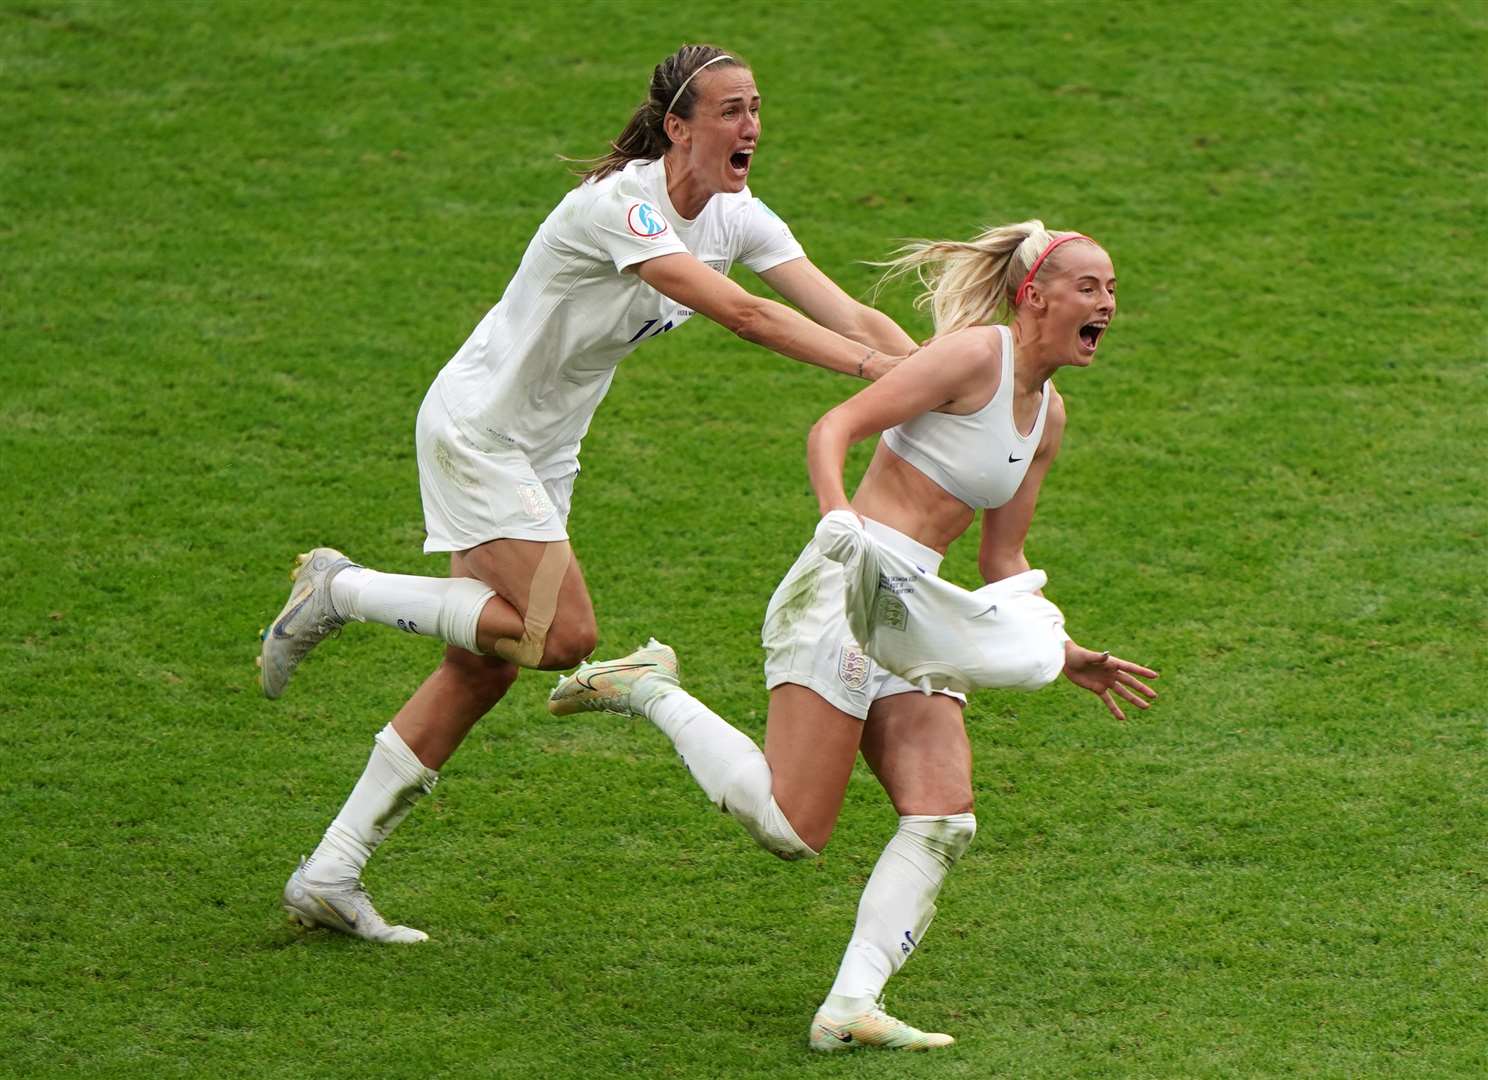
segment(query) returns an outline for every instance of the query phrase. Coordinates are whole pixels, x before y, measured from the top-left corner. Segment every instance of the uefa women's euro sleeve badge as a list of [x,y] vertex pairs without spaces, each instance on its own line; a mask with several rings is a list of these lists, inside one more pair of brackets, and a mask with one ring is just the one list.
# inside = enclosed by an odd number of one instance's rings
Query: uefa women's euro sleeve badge
[[605,256],[621,271],[658,256],[688,251],[687,247],[662,211],[653,203],[629,193],[617,192],[595,201],[587,228],[589,238]]
[[626,224],[632,234],[643,239],[651,239],[660,237],[666,234],[670,227],[666,218],[650,203],[638,201],[631,203],[626,212]]

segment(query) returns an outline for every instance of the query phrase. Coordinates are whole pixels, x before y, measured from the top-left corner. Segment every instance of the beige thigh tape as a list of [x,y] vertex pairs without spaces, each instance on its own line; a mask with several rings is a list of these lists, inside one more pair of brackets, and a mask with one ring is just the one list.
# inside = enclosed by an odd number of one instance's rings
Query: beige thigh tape
[[532,668],[541,662],[547,635],[555,615],[561,586],[572,557],[570,544],[566,541],[546,542],[543,554],[535,570],[530,587],[527,608],[524,618],[524,633],[520,640],[502,639],[494,644],[495,654],[517,665]]

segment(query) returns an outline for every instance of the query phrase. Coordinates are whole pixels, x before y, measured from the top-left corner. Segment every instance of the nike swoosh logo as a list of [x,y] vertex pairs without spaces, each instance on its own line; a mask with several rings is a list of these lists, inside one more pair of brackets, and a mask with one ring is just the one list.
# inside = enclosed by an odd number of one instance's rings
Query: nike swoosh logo
[[822,1029],[835,1038],[844,1043],[849,1043],[853,1041],[853,1037],[851,1033],[843,1033],[830,1028],[822,1024]]
[[272,636],[277,639],[288,639],[294,636],[284,630],[285,625],[308,603],[313,593],[313,589],[307,589],[305,593],[300,597],[297,603],[287,611],[273,627]]
[[315,901],[346,925],[352,927],[356,925],[358,917],[356,910],[351,909],[349,916],[334,905],[319,896],[314,896]]
[[1010,463],[1017,463],[1025,459],[1016,457],[1009,454],[1008,461]]
[[997,610],[997,604],[993,603],[985,610],[972,617],[974,619],[990,614],[995,615]]
[[590,672],[585,675],[576,675],[576,680],[579,684],[587,689],[598,692],[599,688],[587,679],[597,676],[608,675],[624,671],[655,668],[659,665],[652,663],[642,663],[617,666],[613,665],[607,666],[602,670]]

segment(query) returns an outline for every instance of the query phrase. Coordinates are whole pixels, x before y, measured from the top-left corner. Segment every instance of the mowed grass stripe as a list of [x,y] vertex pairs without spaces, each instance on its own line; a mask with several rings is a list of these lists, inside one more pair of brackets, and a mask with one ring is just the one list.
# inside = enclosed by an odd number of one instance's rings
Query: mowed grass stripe
[[[15,856],[0,888],[17,931],[0,969],[4,1073],[54,1075],[874,1076],[1473,1077],[1483,1073],[1484,875],[1483,555],[1485,23],[1478,4],[1052,6],[973,3],[929,14],[890,5],[695,6],[666,20],[642,5],[579,4],[551,13],[465,5],[31,3],[0,7],[0,451],[10,543],[0,546],[0,720],[8,753],[0,794]],[[719,41],[751,58],[767,102],[754,188],[793,226],[818,264],[857,294],[897,241],[1033,216],[1100,237],[1117,259],[1122,309],[1097,366],[1059,380],[1072,422],[1028,545],[1080,638],[1161,667],[1163,701],[1121,726],[1069,686],[972,702],[980,837],[949,882],[925,950],[889,986],[893,1011],[957,1034],[960,1047],[932,1058],[808,1059],[804,1027],[830,979],[893,812],[866,771],[855,777],[834,844],[814,866],[776,865],[705,804],[648,723],[545,716],[546,676],[520,679],[368,872],[380,906],[434,935],[428,948],[395,952],[287,929],[275,897],[362,767],[373,735],[436,659],[432,644],[356,626],[314,656],[282,702],[264,703],[251,683],[255,633],[282,601],[293,553],[326,541],[389,570],[427,573],[410,440],[414,409],[430,378],[498,295],[535,226],[573,181],[555,155],[596,153],[622,126],[653,63],[683,39]],[[766,599],[815,522],[802,453],[806,427],[852,387],[695,324],[627,360],[588,440],[572,525],[611,653],[656,634],[677,644],[693,690],[757,736],[765,718],[756,635]],[[918,335],[929,329],[899,288],[880,301]],[[953,548],[946,573],[974,584],[975,542]]]

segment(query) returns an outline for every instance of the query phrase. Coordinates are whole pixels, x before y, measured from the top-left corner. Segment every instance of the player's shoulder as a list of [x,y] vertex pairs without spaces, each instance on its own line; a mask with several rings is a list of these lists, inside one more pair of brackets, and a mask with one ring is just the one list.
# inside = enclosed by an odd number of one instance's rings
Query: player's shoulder
[[712,197],[705,208],[705,212],[719,219],[734,223],[764,220],[780,220],[777,214],[761,199],[746,186],[740,192],[721,192]]
[[954,338],[960,342],[963,348],[977,351],[985,358],[1002,359],[1004,347],[1004,336],[1001,327],[995,324],[975,323],[947,335],[948,339]]
[[576,204],[592,208],[608,204],[626,204],[653,201],[651,172],[647,167],[658,163],[637,160],[602,177],[584,180],[568,195]]
[[993,371],[999,372],[1003,348],[1003,339],[996,326],[984,324],[973,324],[933,338],[926,343],[926,347],[934,346],[938,362],[957,361],[969,370],[991,367]]
[[597,228],[602,232],[618,231],[646,239],[669,234],[669,225],[656,189],[657,182],[664,184],[664,172],[656,179],[660,163],[637,160],[601,178],[586,180],[570,193],[563,204],[561,217],[564,228],[583,230],[586,234]]

